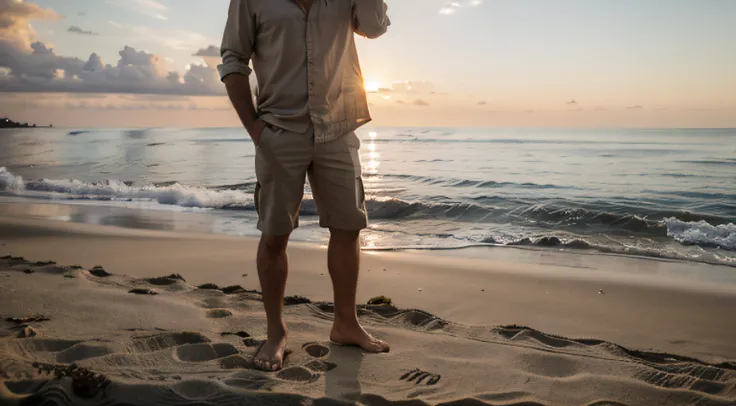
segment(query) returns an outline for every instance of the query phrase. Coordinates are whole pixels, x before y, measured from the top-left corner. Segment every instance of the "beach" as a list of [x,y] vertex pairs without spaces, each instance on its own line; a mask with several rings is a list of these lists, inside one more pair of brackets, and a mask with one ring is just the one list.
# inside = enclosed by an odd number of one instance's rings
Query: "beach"
[[671,406],[736,406],[736,60],[734,53],[736,2],[639,2],[572,0],[563,2],[382,0],[228,0],[204,2],[163,0],[0,0],[0,367],[0,406]]
[[[367,355],[357,349],[332,345],[327,338],[331,323],[331,285],[326,270],[326,250],[317,244],[293,243],[289,249],[291,262],[285,318],[290,327],[289,354],[284,370],[273,374],[254,370],[249,359],[266,333],[255,267],[255,239],[247,237],[122,228],[16,216],[0,218],[0,310],[3,319],[42,316],[49,320],[4,322],[0,344],[0,403],[10,405],[52,399],[59,404],[381,404],[604,405],[729,405],[736,401],[736,324],[730,321],[736,301],[736,284],[704,276],[733,269],[697,263],[594,254],[588,255],[497,247],[491,255],[461,257],[412,252],[364,252],[358,298],[361,304],[380,294],[392,298],[393,305],[360,306],[359,313],[367,329],[393,346],[389,354]],[[84,373],[63,370],[72,364],[105,377],[87,380]],[[43,375],[34,370],[33,362],[47,368]]]

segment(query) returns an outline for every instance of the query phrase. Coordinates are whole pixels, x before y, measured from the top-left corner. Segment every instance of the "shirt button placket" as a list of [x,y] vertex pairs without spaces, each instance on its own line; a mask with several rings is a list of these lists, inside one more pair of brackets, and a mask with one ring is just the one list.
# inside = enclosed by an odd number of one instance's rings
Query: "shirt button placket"
[[310,26],[310,21],[311,19],[308,15],[307,22],[306,36],[307,52],[307,65],[308,87],[308,107],[310,114],[310,121],[314,122],[313,104],[314,102],[314,89],[313,54],[312,40]]

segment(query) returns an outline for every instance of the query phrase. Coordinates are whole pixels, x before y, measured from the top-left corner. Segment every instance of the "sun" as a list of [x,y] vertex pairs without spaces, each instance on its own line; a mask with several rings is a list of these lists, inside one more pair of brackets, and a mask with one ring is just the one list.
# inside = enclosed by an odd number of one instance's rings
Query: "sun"
[[364,87],[367,92],[378,92],[378,91],[381,87],[381,83],[377,81],[365,81],[364,83]]

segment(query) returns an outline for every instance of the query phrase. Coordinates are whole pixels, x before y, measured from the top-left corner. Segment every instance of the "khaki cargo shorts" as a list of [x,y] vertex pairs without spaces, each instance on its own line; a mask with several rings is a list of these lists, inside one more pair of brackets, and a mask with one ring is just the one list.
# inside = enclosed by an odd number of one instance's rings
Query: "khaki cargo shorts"
[[368,223],[365,205],[365,197],[361,175],[361,166],[359,154],[360,140],[353,131],[333,141],[325,143],[315,143],[312,127],[305,133],[296,133],[269,125],[264,130],[256,150],[255,167],[257,180],[255,202],[258,218],[257,228],[265,235],[285,235],[291,233],[298,225],[298,218],[304,192],[305,181],[308,176],[319,217],[320,227],[356,231],[366,228]]

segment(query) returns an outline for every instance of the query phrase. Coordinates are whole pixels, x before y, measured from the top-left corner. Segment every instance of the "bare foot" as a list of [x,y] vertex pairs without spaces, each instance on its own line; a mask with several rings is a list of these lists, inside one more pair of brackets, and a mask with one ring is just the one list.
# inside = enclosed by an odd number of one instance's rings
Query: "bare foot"
[[253,363],[256,368],[263,371],[277,371],[283,369],[283,362],[287,341],[287,334],[285,330],[280,334],[274,334],[276,337],[272,340],[270,338],[259,347],[253,359]]
[[389,352],[390,348],[387,343],[374,337],[364,330],[362,326],[356,321],[348,323],[342,323],[334,322],[330,336],[330,340],[337,344],[344,345],[357,346],[370,353],[378,353]]

